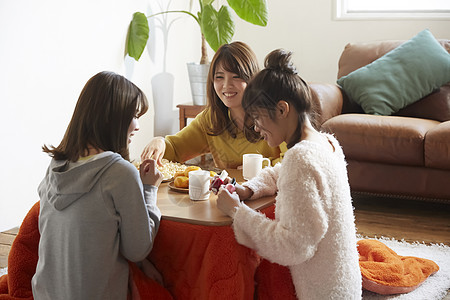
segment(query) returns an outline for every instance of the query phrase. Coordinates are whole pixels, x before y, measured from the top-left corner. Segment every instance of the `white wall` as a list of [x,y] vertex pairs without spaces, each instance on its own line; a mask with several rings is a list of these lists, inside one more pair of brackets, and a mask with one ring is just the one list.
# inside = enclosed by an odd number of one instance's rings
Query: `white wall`
[[[168,0],[82,0],[76,1],[44,0],[0,0],[0,136],[2,140],[0,151],[0,232],[19,225],[28,210],[38,199],[36,190],[50,160],[39,148],[45,143],[58,144],[63,136],[79,94],[86,81],[97,72],[108,70],[124,75],[138,85],[153,102],[151,82],[154,75],[166,71],[174,75],[173,114],[177,104],[191,101],[185,62],[197,61],[200,57],[200,40],[198,27],[191,17],[183,16],[170,16],[169,21],[175,19],[168,32],[167,58],[164,62],[163,32],[159,29],[152,31],[151,43],[139,62],[123,58],[126,29],[134,11],[155,12],[167,6]],[[450,21],[333,21],[332,16],[332,0],[301,1],[295,0],[269,0],[269,25],[265,29],[237,20],[235,39],[247,42],[255,51],[261,63],[268,52],[276,48],[284,48],[294,51],[294,60],[302,76],[309,81],[334,82],[337,71],[337,61],[346,43],[384,39],[408,39],[424,28],[429,28],[437,38],[450,38]],[[131,157],[137,158],[141,150],[153,135],[153,109],[140,119],[141,130],[131,145]],[[189,1],[173,0],[170,7],[177,9],[186,9]],[[171,114],[174,120],[175,128],[179,121]]]

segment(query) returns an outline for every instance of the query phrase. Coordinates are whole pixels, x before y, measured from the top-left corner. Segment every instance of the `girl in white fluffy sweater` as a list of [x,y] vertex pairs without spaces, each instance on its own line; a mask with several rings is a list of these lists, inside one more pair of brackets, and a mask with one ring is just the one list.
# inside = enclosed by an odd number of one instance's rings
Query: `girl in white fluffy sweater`
[[[266,168],[256,177],[236,187],[236,193],[231,194],[224,188],[219,192],[217,203],[219,209],[233,218],[233,227],[237,241],[241,244],[254,249],[263,257],[273,262],[289,267],[298,299],[360,299],[362,290],[353,212],[344,155],[338,142],[333,136],[316,131],[310,121],[313,102],[313,96],[309,87],[297,74],[295,68],[290,61],[291,53],[283,50],[275,50],[266,57],[264,70],[257,74],[245,90],[242,104],[247,114],[247,121],[253,123],[254,129],[273,148],[285,141],[289,148],[281,164]],[[276,194],[275,220],[271,220],[240,202],[240,200],[251,199]]]

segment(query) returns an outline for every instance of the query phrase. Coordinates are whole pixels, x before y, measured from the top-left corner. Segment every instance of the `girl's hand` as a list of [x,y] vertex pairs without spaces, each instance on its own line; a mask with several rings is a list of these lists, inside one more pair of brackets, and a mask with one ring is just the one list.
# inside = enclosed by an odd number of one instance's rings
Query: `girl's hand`
[[145,147],[141,155],[141,160],[143,161],[146,159],[155,159],[158,164],[158,165],[162,165],[162,161],[161,161],[164,155],[166,146],[164,137],[154,137]]
[[156,165],[156,161],[152,159],[146,159],[141,163],[140,168],[140,176],[143,183],[143,184],[152,185],[158,188],[163,179],[163,176],[157,168]]
[[241,200],[246,200],[250,198],[253,194],[253,192],[250,188],[242,186],[243,185],[237,184],[235,186],[236,192],[239,196]]
[[[243,186],[237,183],[235,183],[235,190],[241,200],[246,200],[250,198],[253,194],[253,192],[250,188],[246,187]],[[233,178],[227,177],[223,182],[224,185],[227,185],[231,183]],[[215,176],[214,176],[209,189],[211,190],[214,179],[218,178],[219,176],[217,175]]]
[[227,215],[231,217],[233,217],[235,213],[236,208],[240,206],[240,200],[238,194],[234,193],[232,194],[226,189],[221,188],[218,194],[217,202],[217,206],[219,210],[220,210]]

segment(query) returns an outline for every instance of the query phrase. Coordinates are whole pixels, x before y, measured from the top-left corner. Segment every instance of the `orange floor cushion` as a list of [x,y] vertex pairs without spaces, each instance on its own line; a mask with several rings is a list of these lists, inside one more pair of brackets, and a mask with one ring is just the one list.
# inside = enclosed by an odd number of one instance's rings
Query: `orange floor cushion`
[[362,284],[364,289],[380,294],[392,294],[407,293],[412,291],[418,287],[425,280],[431,275],[435,273],[439,270],[439,266],[434,262],[430,260],[416,257],[406,256],[401,256],[380,241],[368,239],[358,240],[359,262],[363,280]]

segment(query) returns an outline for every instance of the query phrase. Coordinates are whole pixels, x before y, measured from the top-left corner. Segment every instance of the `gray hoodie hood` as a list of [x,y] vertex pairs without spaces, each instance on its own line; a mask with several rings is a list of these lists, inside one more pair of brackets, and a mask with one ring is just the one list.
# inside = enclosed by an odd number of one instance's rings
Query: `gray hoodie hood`
[[41,199],[46,198],[48,202],[54,206],[58,210],[62,210],[69,206],[85,194],[89,192],[97,182],[103,173],[116,162],[122,159],[121,155],[108,151],[100,154],[100,157],[76,166],[70,167],[69,161],[57,160],[52,160],[48,169],[45,177],[39,186],[38,191]]

